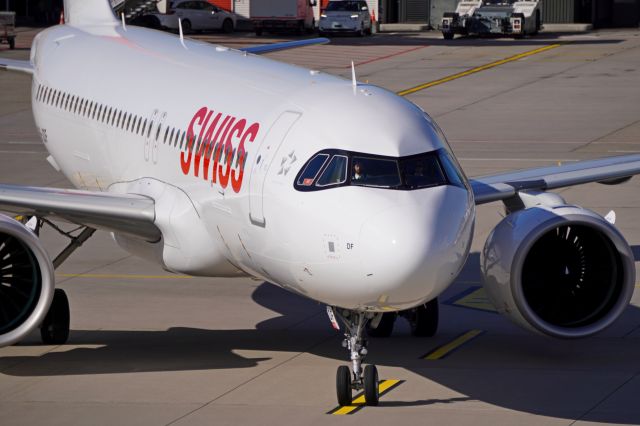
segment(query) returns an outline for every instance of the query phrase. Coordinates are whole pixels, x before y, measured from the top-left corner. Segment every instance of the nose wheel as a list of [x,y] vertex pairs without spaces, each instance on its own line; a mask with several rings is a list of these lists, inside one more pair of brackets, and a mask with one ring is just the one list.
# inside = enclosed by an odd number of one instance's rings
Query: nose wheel
[[345,338],[342,344],[350,353],[351,369],[346,366],[340,366],[337,371],[336,380],[337,399],[340,406],[352,405],[352,393],[364,390],[365,401],[367,405],[378,405],[379,397],[377,368],[373,365],[368,365],[363,369],[362,364],[367,353],[367,340],[363,338],[365,327],[375,314],[346,310],[334,311],[332,307],[328,307],[328,312],[333,324],[337,328],[336,316],[345,325]]

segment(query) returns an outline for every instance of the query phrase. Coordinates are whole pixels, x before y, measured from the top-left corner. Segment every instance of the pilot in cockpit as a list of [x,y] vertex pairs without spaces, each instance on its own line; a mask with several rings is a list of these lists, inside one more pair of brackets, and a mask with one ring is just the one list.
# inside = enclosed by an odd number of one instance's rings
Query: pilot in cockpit
[[353,167],[353,171],[352,180],[359,181],[361,181],[365,179],[364,171],[362,166],[360,162],[356,162]]

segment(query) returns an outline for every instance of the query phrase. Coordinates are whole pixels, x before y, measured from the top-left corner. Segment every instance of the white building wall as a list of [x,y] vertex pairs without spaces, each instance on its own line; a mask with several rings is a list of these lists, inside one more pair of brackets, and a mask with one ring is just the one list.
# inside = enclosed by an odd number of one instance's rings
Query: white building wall
[[250,0],[234,0],[233,7],[234,5],[234,11],[235,13],[248,19],[250,16]]

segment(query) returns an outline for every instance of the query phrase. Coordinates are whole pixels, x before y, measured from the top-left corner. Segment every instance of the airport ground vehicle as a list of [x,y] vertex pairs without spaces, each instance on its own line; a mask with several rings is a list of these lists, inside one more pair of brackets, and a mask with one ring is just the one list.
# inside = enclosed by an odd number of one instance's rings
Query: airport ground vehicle
[[361,36],[366,34],[369,35],[372,33],[372,20],[367,3],[363,0],[351,1],[353,0],[336,0],[328,3],[326,8],[321,13],[318,29],[320,35],[331,33],[353,33]]
[[250,5],[250,18],[253,24],[256,35],[260,35],[264,32],[289,31],[294,31],[300,33],[314,31],[316,26],[313,8],[317,3],[316,0],[253,0]]
[[16,36],[15,31],[15,12],[0,12],[0,42],[7,42],[11,50],[15,49],[15,40]]
[[455,12],[445,12],[439,27],[445,39],[453,39],[456,34],[466,35],[470,34],[483,35],[493,34],[512,35],[518,37],[536,34],[542,27],[542,0],[464,0],[459,2]]
[[183,31],[188,34],[192,31],[198,31],[221,30],[227,33],[233,32],[236,25],[236,16],[232,13],[226,11],[204,0],[175,0],[168,6],[166,14],[156,13],[144,15],[137,20],[144,22],[145,26],[162,29],[178,30],[179,26],[178,19],[182,20]]
[[[0,210],[28,217],[26,224],[0,214],[0,347],[21,341],[40,326],[43,342],[65,344],[69,335],[69,305],[62,289],[56,289],[54,270],[98,229],[112,233],[117,245],[172,272],[204,277],[254,277],[324,304],[333,327],[343,329],[351,366],[337,369],[336,388],[340,405],[351,404],[352,390],[364,390],[367,405],[378,404],[378,375],[375,365],[362,366],[367,352],[366,326],[380,337],[390,336],[397,316],[408,318],[414,337],[434,335],[438,325],[437,297],[455,280],[470,253],[477,205],[502,201],[507,213],[487,238],[480,261],[485,290],[497,311],[525,329],[543,335],[564,339],[589,337],[611,326],[628,307],[636,283],[633,251],[614,224],[615,219],[568,203],[552,190],[594,182],[619,185],[640,173],[640,154],[604,158],[467,179],[437,123],[418,106],[386,89],[279,62],[255,55],[306,43],[292,42],[237,49],[215,46],[156,31],[125,25],[115,18],[106,0],[65,0],[66,24],[43,30],[33,41],[30,60],[0,59],[0,68],[32,76],[31,97],[36,127],[49,154],[48,161],[79,190],[0,184]],[[78,225],[68,247],[52,261],[37,232],[51,217]],[[142,72],[150,75],[153,85],[120,76]],[[181,81],[174,85],[158,86],[165,81]]]

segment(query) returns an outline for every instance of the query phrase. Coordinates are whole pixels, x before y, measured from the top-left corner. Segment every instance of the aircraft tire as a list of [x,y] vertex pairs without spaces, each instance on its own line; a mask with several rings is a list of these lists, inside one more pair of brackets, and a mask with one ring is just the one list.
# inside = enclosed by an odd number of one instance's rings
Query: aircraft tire
[[371,406],[377,406],[379,402],[379,398],[378,375],[377,369],[375,365],[367,365],[364,370],[364,383],[365,397],[366,405]]
[[438,300],[436,298],[423,305],[414,308],[408,317],[411,328],[412,335],[418,337],[431,337],[435,335],[438,329],[439,315]]
[[233,21],[230,19],[228,18],[224,20],[222,27],[223,32],[227,34],[233,33],[234,29]]
[[183,34],[190,34],[192,31],[192,26],[190,21],[188,20],[186,20],[182,22]]
[[351,372],[347,366],[340,366],[337,371],[336,378],[336,388],[338,404],[341,406],[349,406],[352,402],[352,395],[351,376]]
[[368,324],[366,329],[368,336],[376,338],[386,338],[391,336],[397,316],[397,313],[393,312],[384,313],[380,322],[376,328],[371,328]]
[[42,342],[49,345],[53,344],[58,345],[66,343],[69,337],[70,323],[70,311],[69,302],[66,293],[61,289],[56,289],[54,293],[53,301],[45,318],[40,328]]

